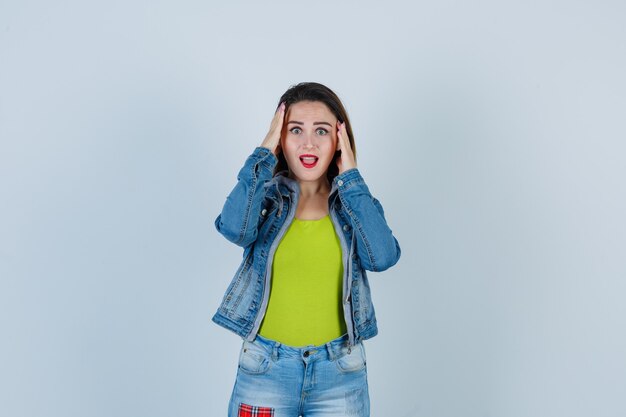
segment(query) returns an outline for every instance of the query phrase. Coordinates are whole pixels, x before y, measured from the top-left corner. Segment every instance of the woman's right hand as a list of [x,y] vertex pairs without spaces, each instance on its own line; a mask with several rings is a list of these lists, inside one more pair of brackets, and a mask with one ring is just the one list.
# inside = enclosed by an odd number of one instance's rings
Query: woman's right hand
[[265,138],[260,146],[266,148],[270,150],[277,156],[280,151],[280,141],[283,124],[285,109],[285,102],[282,102],[276,111],[271,123],[270,129]]

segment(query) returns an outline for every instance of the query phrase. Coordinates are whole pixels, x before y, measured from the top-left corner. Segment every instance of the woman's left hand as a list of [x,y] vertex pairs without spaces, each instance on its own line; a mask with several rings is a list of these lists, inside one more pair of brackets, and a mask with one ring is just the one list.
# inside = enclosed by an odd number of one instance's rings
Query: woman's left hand
[[341,123],[337,120],[337,150],[341,152],[340,156],[337,157],[336,163],[338,167],[339,174],[340,174],[352,168],[356,168],[356,163],[353,152],[351,148],[348,135],[345,127],[345,123]]

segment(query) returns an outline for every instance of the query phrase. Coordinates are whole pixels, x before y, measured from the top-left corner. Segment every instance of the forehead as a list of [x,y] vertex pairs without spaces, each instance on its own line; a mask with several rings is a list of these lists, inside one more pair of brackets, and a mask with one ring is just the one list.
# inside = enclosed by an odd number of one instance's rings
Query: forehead
[[330,110],[323,102],[315,101],[300,101],[290,106],[287,115],[287,121],[295,120],[304,122],[307,121],[313,122],[318,121],[325,121],[332,122],[337,120],[333,113]]

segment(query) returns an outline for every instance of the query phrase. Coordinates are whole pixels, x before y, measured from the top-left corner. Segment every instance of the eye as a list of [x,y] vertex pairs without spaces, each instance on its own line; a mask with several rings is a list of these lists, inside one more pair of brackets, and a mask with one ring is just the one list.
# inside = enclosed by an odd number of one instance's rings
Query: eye
[[[322,128],[319,128],[315,131],[320,135],[324,135],[328,134],[328,132],[326,129]],[[320,132],[322,133],[319,133]]]
[[295,127],[289,130],[291,133],[298,134],[302,131],[301,130],[299,127]]

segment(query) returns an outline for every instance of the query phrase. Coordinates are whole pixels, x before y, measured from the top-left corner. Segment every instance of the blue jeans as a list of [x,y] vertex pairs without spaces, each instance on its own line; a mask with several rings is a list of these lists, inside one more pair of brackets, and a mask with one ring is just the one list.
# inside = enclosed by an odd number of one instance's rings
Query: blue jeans
[[228,416],[233,417],[252,415],[282,417],[319,417],[346,416],[369,417],[370,413],[365,350],[362,341],[356,345],[348,352],[348,334],[320,346],[291,347],[258,335],[252,343],[244,339],[240,353],[237,376],[230,400]]

